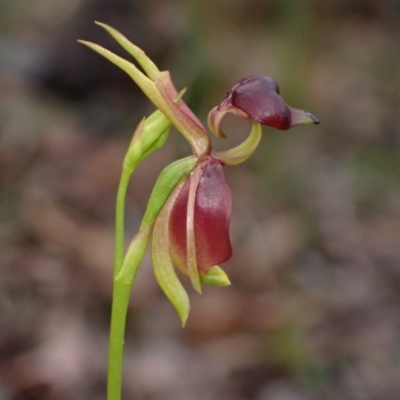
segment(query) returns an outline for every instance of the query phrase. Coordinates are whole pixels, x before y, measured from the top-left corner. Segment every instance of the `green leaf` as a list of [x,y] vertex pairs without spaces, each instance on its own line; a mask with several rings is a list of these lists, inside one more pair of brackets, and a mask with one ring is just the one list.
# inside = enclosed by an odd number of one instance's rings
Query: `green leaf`
[[139,231],[134,237],[131,242],[129,246],[123,262],[122,266],[115,279],[117,281],[130,286],[133,282],[136,275],[138,269],[146,251],[148,243],[150,238],[151,230],[151,224],[145,228]]
[[150,197],[147,208],[142,221],[140,229],[142,229],[151,223],[155,220],[174,189],[181,181],[184,178],[193,170],[198,160],[196,156],[190,156],[174,162],[165,167],[158,177]]

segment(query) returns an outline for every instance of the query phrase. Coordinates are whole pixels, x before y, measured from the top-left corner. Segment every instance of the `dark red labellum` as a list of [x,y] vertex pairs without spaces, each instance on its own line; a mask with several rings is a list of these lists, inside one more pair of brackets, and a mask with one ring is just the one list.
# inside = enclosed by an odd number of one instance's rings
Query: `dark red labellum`
[[[231,257],[232,251],[229,236],[229,228],[232,206],[232,193],[226,181],[221,163],[209,156],[195,168],[203,168],[203,171],[196,192],[194,214],[194,225],[196,256],[199,272],[203,273],[212,267],[226,261]],[[170,226],[171,256],[177,267],[185,272],[186,268],[186,222],[188,198],[190,186],[190,177],[188,177],[177,198],[170,215]]]
[[242,110],[259,123],[277,128],[283,130],[289,129],[292,125],[290,109],[279,95],[279,89],[278,85],[272,78],[261,75],[255,75],[243,79],[238,83],[232,87],[228,94],[228,99],[232,105]]

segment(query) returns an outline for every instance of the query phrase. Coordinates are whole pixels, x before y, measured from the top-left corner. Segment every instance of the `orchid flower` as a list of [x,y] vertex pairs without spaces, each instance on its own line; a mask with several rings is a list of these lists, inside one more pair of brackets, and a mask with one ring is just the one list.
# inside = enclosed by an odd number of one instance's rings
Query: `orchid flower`
[[[209,129],[219,138],[227,137],[219,125],[227,113],[232,113],[240,118],[250,120],[252,125],[249,137],[235,148],[212,153],[210,138],[204,126],[181,98],[186,90],[177,91],[168,71],[160,71],[144,52],[116,30],[105,24],[96,22],[110,34],[140,65],[143,72],[132,63],[96,44],[85,41],[79,41],[106,58],[127,73],[153,103],[157,109],[150,117],[141,121],[136,130],[124,160],[122,174],[117,197],[116,226],[116,244],[114,264],[114,283],[110,343],[108,400],[120,399],[122,354],[125,322],[130,290],[150,239],[153,266],[156,278],[161,288],[177,310],[183,325],[188,317],[190,306],[189,298],[177,275],[175,267],[185,276],[189,278],[195,290],[201,294],[201,283],[225,287],[230,284],[228,276],[218,265],[231,258],[232,250],[229,235],[229,228],[232,206],[232,193],[225,179],[223,166],[241,163],[253,154],[261,139],[262,131],[261,124],[284,130],[301,123],[320,123],[311,113],[289,107],[280,96],[278,86],[274,80],[266,76],[256,75],[241,80],[229,90],[226,98],[209,113],[208,120]],[[138,164],[167,141],[172,125],[190,142],[193,154],[169,165],[160,173],[149,200],[139,231],[124,254],[124,212],[126,192],[130,177]]]
[[232,87],[223,101],[209,113],[208,122],[211,131],[219,138],[227,137],[220,127],[221,120],[228,113],[232,113],[240,118],[252,120],[252,129],[250,135],[242,144],[232,149],[218,152],[212,152],[208,133],[202,124],[181,98],[184,91],[178,93],[168,71],[160,71],[144,52],[116,30],[103,23],[96,23],[107,31],[115,40],[137,60],[144,72],[140,71],[135,65],[96,44],[84,41],[80,41],[118,66],[130,76],[159,110],[138,126],[124,162],[133,171],[136,165],[165,142],[172,124],[191,144],[193,156],[179,161],[166,168],[156,184],[139,233],[133,240],[116,277],[127,283],[132,281],[141,258],[137,256],[139,242],[142,256],[152,233],[152,260],[156,278],[161,287],[176,308],[184,325],[189,311],[189,299],[175,272],[174,265],[185,275],[189,277],[194,288],[201,293],[201,282],[224,286],[229,284],[229,279],[218,265],[228,260],[232,253],[229,235],[229,227],[232,205],[232,194],[224,176],[223,165],[234,165],[242,162],[253,154],[261,140],[261,124],[284,130],[301,123],[319,123],[311,113],[288,107],[280,96],[277,83],[269,77],[257,75],[243,79]]

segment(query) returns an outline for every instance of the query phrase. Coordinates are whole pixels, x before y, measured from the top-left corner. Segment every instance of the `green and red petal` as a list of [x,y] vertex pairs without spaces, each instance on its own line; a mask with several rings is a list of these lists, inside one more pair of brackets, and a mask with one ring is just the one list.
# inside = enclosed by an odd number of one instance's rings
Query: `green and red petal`
[[[232,251],[229,236],[229,228],[232,206],[232,193],[226,181],[221,163],[209,155],[195,168],[200,169],[201,173],[195,194],[193,228],[197,266],[200,275],[204,275],[211,267],[226,261],[231,257]],[[174,263],[180,270],[189,275],[187,267],[187,229],[191,226],[187,224],[188,212],[188,203],[192,176],[196,173],[195,169],[182,186],[172,208],[169,221],[170,247],[171,256]]]

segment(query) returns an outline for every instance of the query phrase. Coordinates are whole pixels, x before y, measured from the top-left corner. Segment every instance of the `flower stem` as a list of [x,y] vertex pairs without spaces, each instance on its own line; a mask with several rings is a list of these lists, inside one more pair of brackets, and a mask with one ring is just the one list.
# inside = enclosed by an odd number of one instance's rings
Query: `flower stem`
[[124,257],[124,234],[125,202],[127,190],[130,178],[136,166],[128,167],[124,163],[117,194],[116,206],[115,237],[114,270],[111,320],[109,346],[108,374],[107,389],[107,400],[121,400],[122,376],[122,370],[123,352],[126,318],[129,301],[130,293],[133,282],[126,283],[118,282],[116,278],[122,266]]
[[122,376],[122,364],[123,358],[124,336],[125,331],[126,317],[129,301],[131,286],[114,280],[111,320],[110,337],[109,351],[108,372],[107,396],[107,400],[121,400]]
[[116,207],[115,232],[115,240],[114,263],[114,280],[117,275],[119,271],[122,266],[124,255],[124,230],[125,208],[125,204],[126,194],[130,178],[134,170],[134,169],[126,167],[124,163],[123,167],[117,194]]

